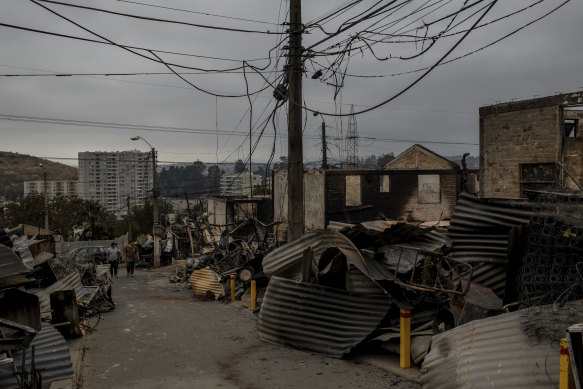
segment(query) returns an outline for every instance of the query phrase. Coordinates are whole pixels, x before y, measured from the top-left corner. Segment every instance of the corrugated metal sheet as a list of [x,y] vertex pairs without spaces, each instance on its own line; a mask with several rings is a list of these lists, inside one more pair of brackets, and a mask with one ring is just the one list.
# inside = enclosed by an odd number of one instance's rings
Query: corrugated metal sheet
[[473,267],[472,278],[472,282],[491,288],[494,293],[499,297],[503,298],[505,296],[506,282],[506,267],[504,264],[488,263],[483,263]]
[[223,296],[225,296],[225,292],[220,282],[220,276],[216,274],[213,270],[208,267],[195,271],[194,271],[189,279],[189,281],[195,294],[201,296],[206,296],[210,293],[217,299]]
[[448,233],[452,240],[452,246],[455,257],[466,261],[491,262],[503,263],[506,261],[508,245],[508,233],[511,227],[519,226],[527,224],[532,213],[532,204],[528,202],[502,200],[480,199],[473,195],[462,193],[455,208]]
[[25,266],[20,258],[9,248],[3,245],[0,245],[0,278],[2,278],[17,274],[21,274],[26,273],[31,270]]
[[38,296],[40,305],[41,315],[46,316],[48,312],[50,315],[50,294],[55,291],[66,290],[75,290],[77,299],[82,299],[87,293],[82,284],[80,275],[78,271],[73,271],[61,280],[59,280],[50,286],[42,290],[33,293]]
[[386,292],[378,284],[373,281],[359,270],[352,266],[351,265],[346,275],[347,277],[347,290],[354,293],[366,295],[373,294],[383,294]]
[[268,342],[307,350],[339,358],[349,352],[375,330],[390,309],[391,303],[388,297],[381,295],[358,295],[345,291],[276,277],[272,277],[264,297],[259,318],[259,329],[261,339]]
[[474,230],[477,228],[505,226],[509,227],[522,225],[528,222],[532,212],[532,204],[527,201],[509,200],[480,199],[473,195],[466,193],[462,193],[456,205],[449,229],[453,229],[460,232],[465,229]]
[[423,368],[426,372],[421,377],[422,387],[430,389],[485,388],[543,389],[558,387],[559,348],[556,344],[550,343],[534,345],[529,343],[520,326],[521,311],[520,311],[471,322],[433,337],[430,351],[423,362]]
[[[26,353],[26,369],[30,371],[30,360],[32,349],[32,345],[35,345],[35,363],[36,369],[41,371],[43,383],[51,382],[68,378],[73,376],[73,369],[70,357],[69,349],[66,341],[59,331],[49,324],[43,321],[41,330],[34,338]],[[0,387],[5,388],[17,388],[18,385],[10,364],[0,365]],[[21,369],[22,356],[21,352],[15,352],[14,357],[16,368]]]
[[337,231],[327,230],[318,230],[305,234],[300,238],[284,245],[269,253],[263,260],[263,271],[268,277],[275,276],[293,279],[299,279],[301,275],[301,268],[304,250],[310,246],[313,250],[316,261],[319,261],[322,254],[327,248],[334,247],[338,248],[347,257],[349,264],[353,264],[363,273],[375,280],[391,279],[392,275],[380,262],[364,258],[354,244],[345,236]]

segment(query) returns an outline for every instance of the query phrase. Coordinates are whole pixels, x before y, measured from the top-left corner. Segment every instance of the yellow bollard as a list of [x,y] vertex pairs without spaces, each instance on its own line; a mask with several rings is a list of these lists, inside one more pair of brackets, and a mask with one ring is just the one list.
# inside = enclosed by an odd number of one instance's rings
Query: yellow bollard
[[571,366],[567,341],[566,337],[560,340],[560,368],[559,385],[559,389],[575,389],[574,379]]
[[234,302],[235,300],[235,277],[236,276],[232,275],[230,277],[230,283],[231,297],[231,301]]
[[251,282],[251,310],[254,312],[256,309],[256,300],[257,296],[256,289],[256,282],[257,281],[253,280]]
[[400,312],[400,368],[410,368],[410,364],[411,356],[410,358],[411,342],[410,334],[411,314],[411,310],[401,309]]

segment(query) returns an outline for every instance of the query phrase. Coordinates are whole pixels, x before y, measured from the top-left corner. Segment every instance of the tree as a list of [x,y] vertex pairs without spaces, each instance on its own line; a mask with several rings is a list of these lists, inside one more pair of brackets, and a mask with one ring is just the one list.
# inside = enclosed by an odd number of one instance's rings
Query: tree
[[377,168],[379,169],[383,169],[383,168],[386,164],[394,159],[395,159],[395,157],[393,153],[389,153],[381,156],[377,159]]
[[207,180],[208,182],[208,189],[209,195],[216,195],[220,194],[220,179],[223,173],[220,169],[218,165],[213,165],[208,168]]
[[44,210],[45,206],[44,201],[44,195],[35,192],[30,194],[19,203],[11,203],[7,205],[6,220],[7,226],[14,227],[20,224],[26,224],[40,227],[44,225]]
[[280,156],[280,160],[278,162],[274,163],[273,168],[274,170],[279,169],[283,169],[287,170],[289,164],[287,156]]
[[234,173],[241,174],[239,173],[247,172],[248,170],[245,163],[240,159],[237,161],[236,161],[234,169]]

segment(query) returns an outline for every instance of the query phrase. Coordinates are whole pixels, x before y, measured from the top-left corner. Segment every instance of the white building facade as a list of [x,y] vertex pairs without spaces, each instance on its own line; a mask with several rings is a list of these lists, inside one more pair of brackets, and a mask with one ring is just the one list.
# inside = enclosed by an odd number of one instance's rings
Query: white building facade
[[[244,173],[240,174],[227,174],[221,176],[220,187],[222,197],[223,196],[250,196],[251,192],[250,178],[249,173]],[[263,185],[262,176],[254,174],[252,176],[252,185],[254,189],[258,187]]]
[[[51,199],[58,196],[79,196],[78,181],[74,180],[47,180],[47,186],[46,190],[48,198]],[[24,198],[33,193],[44,194],[45,190],[44,185],[44,180],[38,180],[36,181],[24,181]]]
[[97,201],[108,210],[113,212],[127,210],[128,195],[131,207],[136,205],[143,206],[146,198],[152,195],[153,181],[153,164],[151,152],[132,151],[110,152],[79,152],[78,156],[79,162],[79,196],[84,199]]

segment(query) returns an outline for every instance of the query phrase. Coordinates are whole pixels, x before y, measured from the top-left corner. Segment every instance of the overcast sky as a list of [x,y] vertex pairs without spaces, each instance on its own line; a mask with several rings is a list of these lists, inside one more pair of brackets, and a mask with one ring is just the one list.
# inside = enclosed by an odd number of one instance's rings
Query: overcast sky
[[[201,161],[210,162],[231,162],[248,157],[249,107],[248,98],[217,98],[198,91],[173,74],[136,76],[0,77],[0,119],[1,150],[46,157],[72,158],[58,161],[75,166],[78,151],[149,150],[145,142],[131,142],[130,137],[140,135],[158,149],[160,163]],[[360,157],[401,152],[415,142],[431,141],[423,145],[443,155],[457,155],[467,152],[478,155],[478,107],[506,101],[578,91],[583,87],[583,23],[583,1],[572,0],[556,12],[503,41],[470,56],[439,67],[395,101],[357,117]],[[118,44],[234,60],[230,61],[157,53],[163,60],[188,67],[223,69],[241,66],[241,61],[267,57],[281,36],[205,29],[196,27],[141,20],[54,4],[42,3],[71,20]],[[0,74],[13,74],[170,72],[165,66],[116,47],[68,39],[0,26]],[[446,53],[462,35],[439,39],[428,53],[409,61],[378,61],[366,50],[350,57],[347,73],[354,75],[385,75],[377,78],[347,77],[341,92],[334,101],[334,88],[311,78],[314,68],[308,63],[304,80],[304,99],[307,106],[321,112],[349,112],[352,103],[356,111],[372,106],[398,93],[422,73],[388,76],[429,66]],[[140,4],[110,0],[62,0],[70,4],[81,4],[124,13],[208,25],[259,31],[281,31],[290,2],[273,0],[220,0],[214,1],[142,0]],[[531,4],[539,3],[525,12],[473,31],[445,60],[457,57],[490,43],[560,5],[565,0],[500,0],[482,21],[487,22]],[[28,0],[1,0],[0,23],[100,40],[95,36]],[[245,94],[245,80],[240,73],[184,75],[191,83],[219,94]],[[385,22],[407,14],[428,2],[440,8],[418,21],[409,17],[390,31],[408,25],[416,27],[459,9],[463,0],[411,1]],[[320,160],[320,118],[308,113],[304,133],[304,161]],[[346,133],[348,118],[325,117],[330,158],[339,160],[338,138]],[[305,24],[348,1],[312,0],[303,3],[302,17]],[[377,57],[413,55],[423,49],[419,43],[374,45]],[[284,106],[276,116],[275,158],[287,154],[287,110]],[[253,96],[253,122],[262,121],[275,105],[270,87],[260,94]],[[46,118],[147,126],[151,128],[133,129],[43,123]],[[274,146],[273,128],[269,124],[252,159],[266,162]],[[372,6],[377,1],[365,0],[323,27],[333,32],[341,23]],[[285,59],[263,60],[249,62],[258,67],[267,66],[270,83],[282,72]],[[247,67],[250,92],[265,87],[264,80]],[[314,28],[304,36],[304,48],[326,36]],[[334,43],[371,24],[364,23],[327,42]],[[456,31],[470,27],[479,14],[459,26]],[[148,7],[147,3],[200,13]],[[17,116],[44,118],[26,122],[13,119]],[[315,60],[324,65],[328,59],[320,57]],[[177,72],[193,71],[176,67]],[[253,142],[259,136],[254,128]],[[212,16],[207,14],[227,16],[239,19]],[[271,52],[281,57],[281,50]],[[315,48],[326,49],[326,43]],[[151,53],[139,52],[151,58]]]

